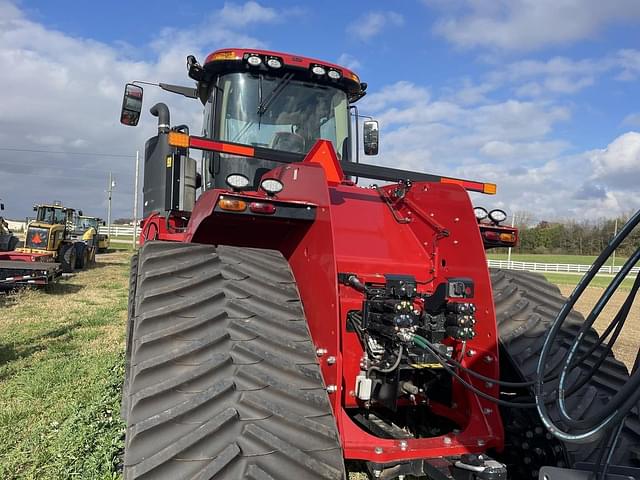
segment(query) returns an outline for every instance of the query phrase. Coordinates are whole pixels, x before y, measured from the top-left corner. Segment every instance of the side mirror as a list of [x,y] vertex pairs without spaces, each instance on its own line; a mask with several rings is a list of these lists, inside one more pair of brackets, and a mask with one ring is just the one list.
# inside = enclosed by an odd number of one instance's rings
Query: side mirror
[[364,151],[365,155],[378,155],[379,133],[378,122],[373,120],[366,120],[363,125],[363,129]]
[[34,205],[33,207],[33,211],[37,211],[38,207]]
[[83,216],[83,211],[81,210],[79,210],[78,213],[79,216]]
[[4,210],[5,208],[3,203],[0,203],[0,210]]
[[102,221],[102,226],[106,226],[106,221]]
[[132,126],[136,126],[140,118],[142,108],[143,92],[142,87],[132,84],[126,84],[123,99],[120,122],[125,125]]

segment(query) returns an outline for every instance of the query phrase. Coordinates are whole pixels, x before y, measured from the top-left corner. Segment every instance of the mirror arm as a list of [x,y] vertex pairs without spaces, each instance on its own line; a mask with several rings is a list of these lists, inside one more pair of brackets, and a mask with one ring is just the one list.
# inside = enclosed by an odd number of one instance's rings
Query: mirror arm
[[157,85],[162,89],[166,91],[179,94],[189,98],[198,99],[198,93],[196,88],[187,87],[183,86],[161,83]]

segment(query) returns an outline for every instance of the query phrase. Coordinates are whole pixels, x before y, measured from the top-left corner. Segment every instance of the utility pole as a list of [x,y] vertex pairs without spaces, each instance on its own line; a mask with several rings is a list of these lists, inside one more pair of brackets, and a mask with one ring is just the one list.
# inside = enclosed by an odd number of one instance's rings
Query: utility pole
[[[615,259],[616,251],[614,250],[612,254],[612,267],[611,271],[612,275],[614,273],[615,263]],[[617,235],[618,223],[618,218],[615,219],[614,228],[614,239]]]
[[[507,268],[510,268],[511,266],[511,255],[512,247],[509,247],[508,250],[507,264]],[[511,227],[513,228],[515,224],[515,212],[512,216],[512,218]]]
[[111,172],[109,172],[109,180],[107,192],[108,194],[108,203],[107,226],[107,234],[110,239],[111,219],[111,209],[112,191],[116,184]]
[[136,153],[135,174],[134,191],[133,219],[133,227],[132,244],[134,251],[137,244],[137,237],[136,233],[137,227],[137,219],[138,199],[139,177],[139,150],[137,150]]

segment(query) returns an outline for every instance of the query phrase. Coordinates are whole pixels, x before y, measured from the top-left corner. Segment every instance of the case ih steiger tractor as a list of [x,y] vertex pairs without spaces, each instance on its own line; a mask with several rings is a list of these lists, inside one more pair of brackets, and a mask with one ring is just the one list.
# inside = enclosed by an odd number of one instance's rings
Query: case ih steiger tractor
[[[590,417],[604,412],[615,393],[629,383],[628,372],[591,328],[586,329],[566,376],[559,374],[582,329],[583,317],[571,311],[549,345],[545,337],[564,301],[557,288],[539,276],[520,272],[488,271],[484,249],[515,244],[517,230],[501,226],[505,212],[473,209],[468,192],[495,193],[495,185],[359,163],[357,100],[365,95],[366,85],[354,73],[338,65],[294,55],[250,49],[227,49],[213,52],[201,66],[192,55],[186,61],[195,89],[160,83],[162,89],[200,100],[205,107],[202,136],[194,136],[186,125],[171,126],[169,108],[160,102],[149,110],[158,120],[158,134],[146,142],[141,249],[132,262],[122,414],[127,424],[123,472],[126,479],[344,479],[350,471],[364,472],[372,478],[482,479],[589,478],[579,471],[604,464],[632,466],[640,432],[635,410],[610,444],[608,435],[588,434]],[[121,122],[130,126],[139,123],[143,92],[135,83],[126,85]],[[364,122],[364,153],[378,153],[377,122]],[[192,148],[204,152],[199,174],[190,153]],[[555,424],[578,432],[577,439],[566,438]],[[565,403],[558,407],[552,396],[561,389]],[[358,186],[365,177],[385,185]],[[542,377],[538,363],[541,352],[546,353]],[[547,415],[540,417],[535,406],[541,402]]]

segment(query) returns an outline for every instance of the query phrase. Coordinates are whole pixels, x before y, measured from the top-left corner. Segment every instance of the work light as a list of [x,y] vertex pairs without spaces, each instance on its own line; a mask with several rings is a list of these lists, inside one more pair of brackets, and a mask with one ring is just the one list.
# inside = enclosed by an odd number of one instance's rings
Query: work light
[[284,187],[283,183],[276,179],[270,178],[263,180],[260,185],[265,192],[270,195],[274,195],[282,191],[283,187]]

